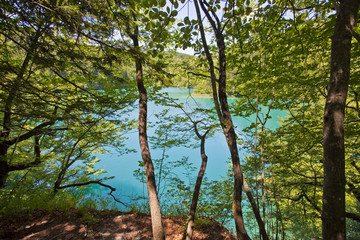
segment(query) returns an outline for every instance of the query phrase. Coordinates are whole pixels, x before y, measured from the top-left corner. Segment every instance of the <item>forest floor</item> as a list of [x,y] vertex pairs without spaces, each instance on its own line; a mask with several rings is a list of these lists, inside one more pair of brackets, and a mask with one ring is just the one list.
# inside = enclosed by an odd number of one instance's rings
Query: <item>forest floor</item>
[[[5,218],[0,218],[0,239],[5,240],[14,240],[19,239],[28,240],[43,239],[50,240],[61,239],[65,240],[86,239],[141,240],[152,239],[151,226],[151,221],[149,216],[138,213],[126,213],[110,210],[81,210],[73,209],[65,212],[57,211],[50,212],[41,210],[29,212],[19,212],[13,216],[9,216]],[[234,235],[228,231],[218,223],[207,220],[208,221],[199,221],[200,223],[196,225],[193,239],[199,240],[203,239],[218,240],[222,239],[231,240],[235,239]],[[181,240],[185,225],[186,220],[179,218],[163,218],[163,222],[166,233],[166,240]]]

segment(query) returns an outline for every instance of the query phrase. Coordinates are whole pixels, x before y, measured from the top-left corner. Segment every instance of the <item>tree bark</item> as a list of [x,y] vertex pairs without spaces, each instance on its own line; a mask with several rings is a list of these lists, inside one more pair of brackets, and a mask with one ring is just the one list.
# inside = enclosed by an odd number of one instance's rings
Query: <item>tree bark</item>
[[344,0],[339,2],[339,8],[337,14],[337,18],[333,36],[332,36],[330,76],[329,88],[324,111],[323,130],[324,181],[323,190],[322,229],[323,239],[330,240],[335,240],[346,239],[345,224],[345,160],[344,137],[344,118],[346,101],[350,74],[350,65],[351,43],[353,29],[356,22],[359,0]]
[[[209,71],[211,79],[213,98],[216,110],[223,132],[225,136],[230,153],[233,167],[234,181],[233,204],[233,213],[237,235],[237,238],[243,240],[248,240],[250,239],[245,228],[244,220],[242,210],[242,199],[243,177],[237,145],[236,136],[232,119],[227,100],[226,83],[226,65],[225,42],[221,22],[214,11],[204,5],[208,4],[201,0],[194,0],[198,20],[203,47],[209,64]],[[210,24],[215,36],[218,52],[218,59],[219,65],[218,72],[220,76],[216,77],[214,64],[206,39],[204,28],[202,24],[202,20],[200,10],[200,6]],[[259,215],[259,212],[257,208],[252,208],[255,214]],[[251,191],[247,191],[247,195],[252,197]],[[218,88],[217,90],[216,83],[218,83]],[[261,218],[258,220],[262,221]],[[265,229],[264,232],[266,236]]]
[[[233,203],[233,213],[237,235],[238,239],[245,240],[249,240],[250,238],[247,233],[244,222],[242,211],[242,195],[243,179],[238,152],[236,140],[236,135],[233,126],[231,115],[228,107],[226,89],[226,62],[224,38],[222,34],[219,20],[217,18],[216,20],[218,24],[216,24],[204,4],[201,0],[195,0],[194,2],[196,10],[203,47],[209,64],[209,72],[211,76],[211,82],[212,86],[213,98],[217,114],[230,151],[233,168],[234,178]],[[216,77],[214,63],[206,40],[205,31],[202,23],[202,19],[200,11],[200,5],[211,25],[213,30],[214,30],[217,43],[219,56],[219,78]],[[216,82],[218,82],[218,89],[217,91]],[[216,13],[212,15],[216,18]]]
[[200,134],[197,128],[197,123],[199,122],[195,122],[194,125],[195,130],[196,134],[201,141],[201,145],[200,150],[202,162],[201,165],[198,175],[197,179],[193,193],[192,202],[191,204],[190,211],[187,228],[186,227],[185,238],[187,240],[191,240],[193,235],[193,231],[194,225],[195,216],[200,190],[203,178],[206,169],[207,163],[208,158],[205,152],[205,138],[209,131],[207,131],[204,135],[200,135]]
[[243,178],[244,190],[247,195],[248,198],[253,210],[256,220],[258,224],[260,233],[263,240],[269,240],[268,236],[266,232],[265,225],[261,218],[260,212],[257,203],[253,197],[250,189],[245,178]]
[[4,144],[0,144],[0,189],[5,187],[6,182],[9,172],[9,165],[6,158],[7,152],[9,147]]
[[153,238],[155,240],[165,240],[165,236],[162,223],[160,206],[157,194],[155,178],[154,168],[148,144],[147,135],[147,92],[143,80],[143,76],[142,61],[139,55],[139,48],[138,35],[136,32],[132,37],[132,38],[136,52],[135,60],[136,64],[136,77],[139,94],[139,140],[141,152],[145,170],[146,180],[151,217],[152,224]]

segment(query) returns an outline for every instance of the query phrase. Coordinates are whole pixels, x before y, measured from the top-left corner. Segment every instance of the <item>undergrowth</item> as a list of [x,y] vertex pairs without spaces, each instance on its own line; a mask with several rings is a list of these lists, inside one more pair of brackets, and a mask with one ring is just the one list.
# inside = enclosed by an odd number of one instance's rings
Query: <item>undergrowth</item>
[[71,213],[73,209],[77,209],[82,214],[84,219],[89,222],[93,222],[93,220],[88,213],[87,209],[94,209],[98,210],[105,209],[116,209],[115,204],[110,198],[104,198],[103,196],[93,195],[89,196],[78,192],[69,192],[65,191],[57,193],[55,196],[51,193],[43,191],[44,192],[37,192],[33,194],[24,194],[10,195],[2,194],[0,196],[0,216],[2,217],[13,216],[20,212],[26,212],[30,213],[34,211],[42,210],[51,213],[58,211],[62,211],[65,215]]

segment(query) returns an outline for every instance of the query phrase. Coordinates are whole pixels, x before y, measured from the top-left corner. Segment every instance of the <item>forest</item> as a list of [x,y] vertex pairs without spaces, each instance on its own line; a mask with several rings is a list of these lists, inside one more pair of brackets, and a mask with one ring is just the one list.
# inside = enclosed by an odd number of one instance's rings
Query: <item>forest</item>
[[[360,112],[358,94],[360,90],[360,28],[358,22],[359,0],[80,0],[2,0],[0,4],[0,198],[0,217],[11,216],[21,210],[82,208],[111,209],[118,203],[130,211],[138,211],[150,215],[153,240],[166,240],[162,216],[176,216],[186,218],[182,239],[191,240],[202,215],[233,229],[237,239],[322,239],[327,240],[360,239]],[[124,202],[116,188],[109,184],[106,169],[96,167],[110,147],[122,155],[134,152],[134,146],[129,146],[128,134],[137,131],[140,161],[138,170],[133,174],[146,185],[146,204]],[[207,142],[215,133],[221,133],[228,152],[221,161],[229,164],[222,180],[212,181],[206,178],[208,155]],[[186,157],[172,165],[164,165],[165,149],[180,145],[198,150],[198,161],[193,165],[192,175],[163,179],[177,167],[191,168]],[[212,99],[212,109],[196,108],[190,111],[161,89],[170,87],[192,89],[189,98],[198,94]],[[177,109],[181,113],[173,117],[166,111],[159,113],[157,122],[148,122],[148,107],[150,102]],[[272,128],[267,125],[276,109],[286,114],[279,118],[278,127]],[[234,117],[253,119],[243,130],[234,126]],[[109,192],[108,197],[95,197],[90,194],[95,185]],[[152,159],[153,149],[163,149],[163,159]],[[168,189],[160,199],[159,194],[160,186]],[[154,126],[157,131],[149,132],[149,126]],[[136,110],[136,118],[129,117]],[[190,185],[185,178],[193,179]]]

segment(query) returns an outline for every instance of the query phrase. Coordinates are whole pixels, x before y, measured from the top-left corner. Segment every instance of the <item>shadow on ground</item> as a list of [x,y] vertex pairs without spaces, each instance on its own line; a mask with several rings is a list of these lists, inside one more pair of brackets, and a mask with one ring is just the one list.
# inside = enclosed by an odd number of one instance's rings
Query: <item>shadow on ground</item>
[[[43,239],[50,240],[65,239],[63,240],[86,239],[141,240],[152,239],[151,226],[151,221],[149,216],[137,213],[122,213],[117,211],[105,210],[100,211],[92,210],[74,210],[64,213],[59,211],[49,212],[39,210],[31,212],[20,212],[13,216],[9,216],[6,218],[0,218],[0,239],[5,240],[14,240],[18,239],[27,240]],[[218,223],[209,221],[209,223],[200,227],[194,231],[194,240],[201,240],[205,239],[218,240],[224,239],[231,240],[236,238]],[[163,218],[163,222],[166,233],[166,239],[173,240],[181,240],[185,225],[185,220],[180,218]]]

